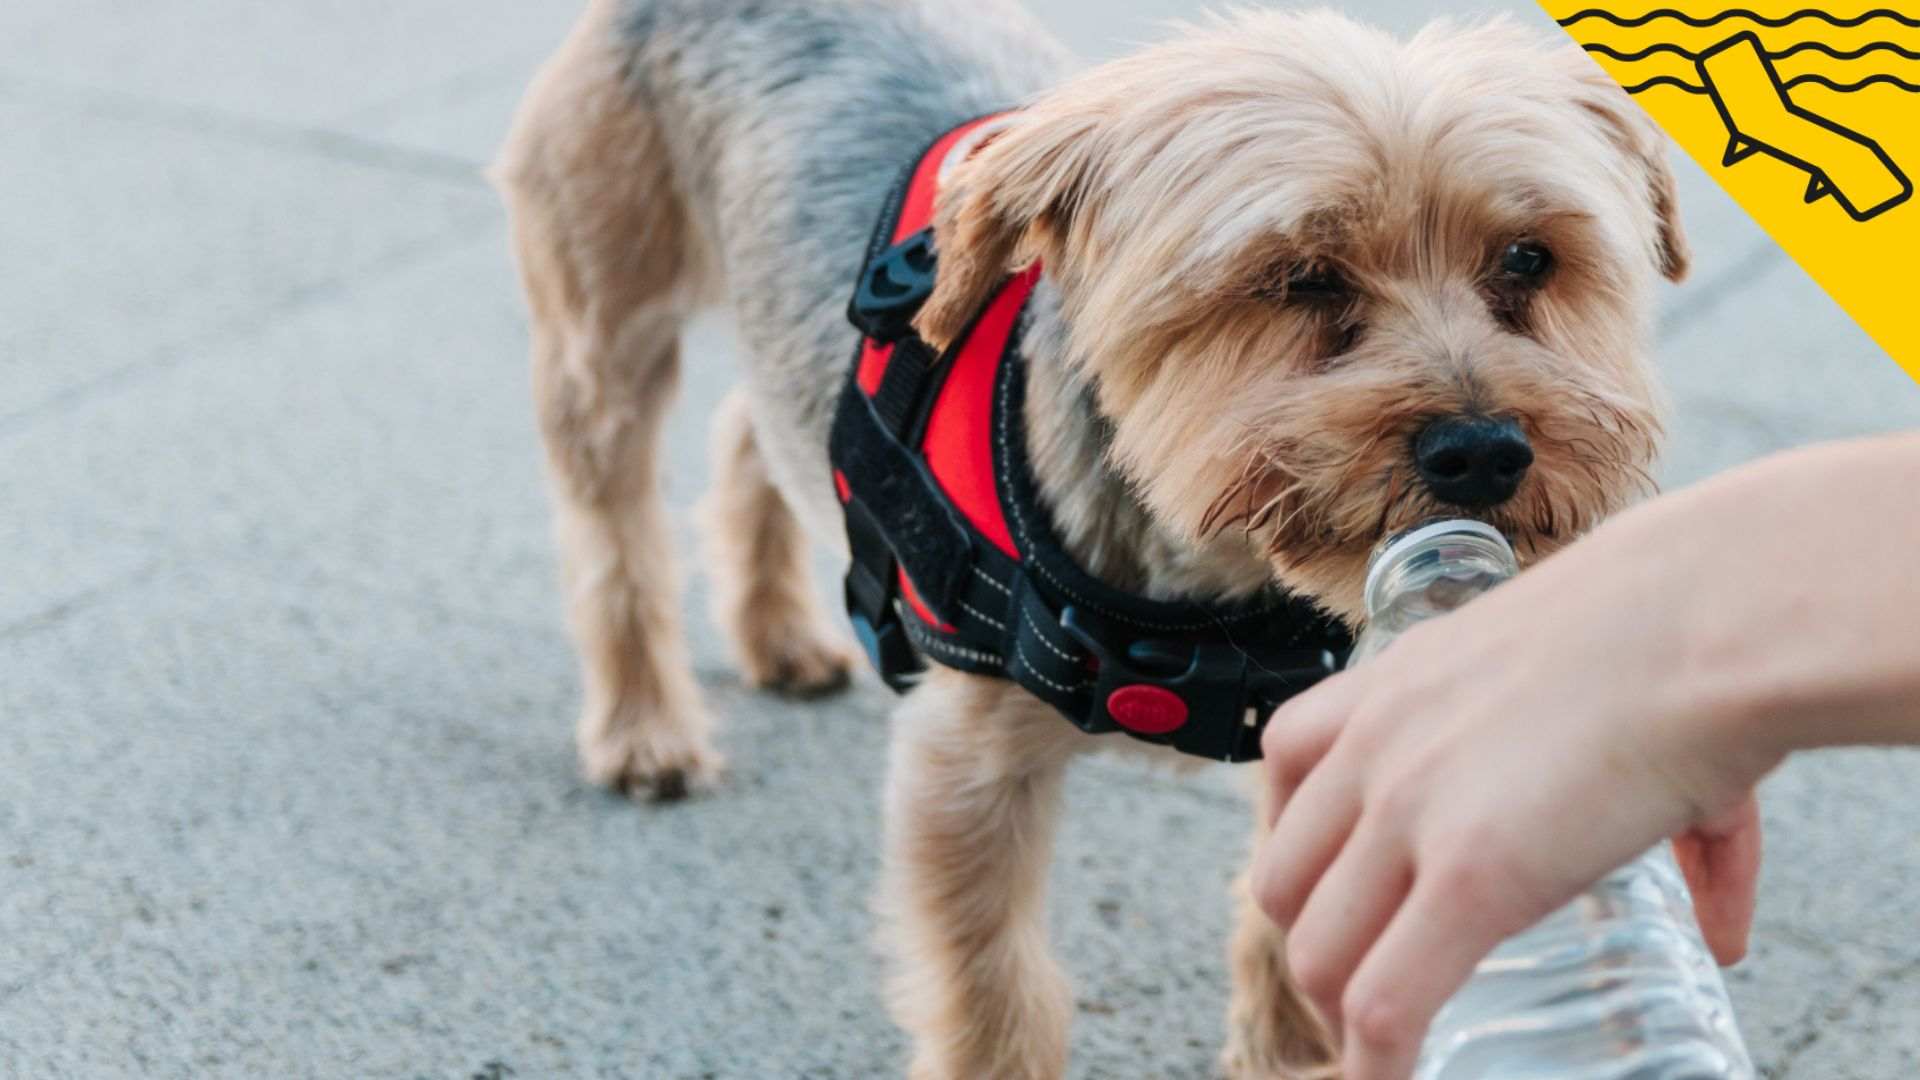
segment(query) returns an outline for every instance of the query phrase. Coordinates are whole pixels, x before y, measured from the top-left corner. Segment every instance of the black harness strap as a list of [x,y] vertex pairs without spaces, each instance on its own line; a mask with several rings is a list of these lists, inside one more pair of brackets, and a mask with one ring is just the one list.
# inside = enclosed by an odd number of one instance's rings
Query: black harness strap
[[[829,449],[845,512],[852,561],[846,580],[846,601],[856,631],[882,677],[898,691],[911,687],[929,661],[963,671],[1013,680],[1091,734],[1116,731],[1218,761],[1257,759],[1261,729],[1277,705],[1335,669],[1351,643],[1346,628],[1304,599],[1273,590],[1239,604],[1206,604],[1153,600],[1114,589],[1081,569],[1061,546],[1034,488],[1022,425],[1025,375],[1017,317],[1001,341],[979,332],[980,320],[942,356],[914,335],[910,322],[931,290],[938,267],[928,228],[895,242],[905,205],[931,206],[929,156],[974,125],[947,134],[905,170],[882,213],[848,314],[864,337],[835,414]],[[956,360],[997,347],[992,389],[991,450],[995,489],[1016,553],[987,538],[943,490],[919,444]],[[877,385],[862,387],[861,359],[882,346],[891,347]]]

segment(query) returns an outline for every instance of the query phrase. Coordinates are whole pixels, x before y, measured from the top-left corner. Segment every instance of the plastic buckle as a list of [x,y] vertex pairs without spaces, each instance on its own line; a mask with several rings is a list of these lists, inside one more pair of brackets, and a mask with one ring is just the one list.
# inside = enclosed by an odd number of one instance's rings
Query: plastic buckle
[[887,685],[897,692],[904,693],[919,682],[926,670],[924,662],[912,645],[897,610],[887,609],[876,620],[855,605],[849,588],[849,616],[855,635],[876,671]]
[[1109,648],[1071,605],[1060,616],[1060,626],[1099,660],[1092,707],[1113,726],[1144,740],[1169,745],[1189,754],[1225,761],[1245,761],[1259,757],[1258,739],[1267,719],[1278,705],[1337,670],[1335,657],[1326,649],[1299,649],[1259,658],[1227,642],[1147,639],[1131,642],[1122,657]]
[[933,246],[933,231],[929,226],[883,252],[864,269],[849,308],[849,319],[866,337],[883,342],[898,341],[910,332],[913,319],[933,289],[937,261]]

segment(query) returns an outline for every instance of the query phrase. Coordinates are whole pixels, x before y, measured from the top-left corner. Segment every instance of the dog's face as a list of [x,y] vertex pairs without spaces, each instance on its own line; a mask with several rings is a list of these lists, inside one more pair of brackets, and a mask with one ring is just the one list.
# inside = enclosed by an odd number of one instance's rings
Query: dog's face
[[1686,268],[1661,134],[1590,60],[1502,24],[1469,29],[1433,27],[1405,44],[1329,13],[1247,15],[1083,76],[1036,103],[1002,134],[954,172],[938,211],[939,285],[918,322],[929,341],[951,341],[1008,270],[1040,258],[1060,290],[1072,358],[1092,381],[1113,433],[1110,455],[1158,518],[1197,542],[1238,533],[1260,547],[1285,582],[1353,615],[1368,551],[1382,537],[1435,515],[1479,517],[1505,530],[1525,558],[1552,551],[1648,487],[1660,413],[1646,362],[1653,284]]

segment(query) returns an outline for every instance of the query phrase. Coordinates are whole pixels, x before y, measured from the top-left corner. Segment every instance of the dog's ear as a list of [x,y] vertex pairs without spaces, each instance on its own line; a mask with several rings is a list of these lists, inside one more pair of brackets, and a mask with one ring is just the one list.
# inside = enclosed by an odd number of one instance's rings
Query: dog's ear
[[1580,49],[1565,51],[1567,65],[1578,84],[1575,100],[1620,152],[1629,166],[1641,175],[1655,224],[1655,260],[1662,274],[1676,283],[1686,277],[1692,256],[1679,219],[1676,179],[1668,163],[1669,142],[1667,135],[1593,59]]
[[936,285],[915,320],[915,329],[928,344],[943,350],[959,337],[1006,276],[1039,260],[1055,267],[1065,253],[1069,233],[1088,198],[1098,121],[1090,113],[1034,107],[1016,116],[1012,123],[952,170],[938,197],[933,238],[938,257]]

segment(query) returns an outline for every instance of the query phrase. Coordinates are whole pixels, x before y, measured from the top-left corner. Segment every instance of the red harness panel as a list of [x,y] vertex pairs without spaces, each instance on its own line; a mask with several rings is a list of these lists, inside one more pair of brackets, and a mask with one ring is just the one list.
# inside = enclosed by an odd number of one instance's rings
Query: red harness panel
[[998,492],[993,449],[993,396],[1001,359],[1018,319],[1040,276],[1037,265],[1016,276],[995,296],[962,347],[930,413],[922,451],[939,486],[973,526],[1010,557],[1019,559]]
[[[985,117],[956,128],[940,139],[918,163],[905,195],[899,220],[888,243],[898,244],[932,223],[940,171],[948,156],[958,144],[982,126],[996,121],[999,117]],[[859,387],[870,396],[877,393],[893,348],[891,344],[880,344],[869,340],[864,346],[856,376]]]
[[[955,508],[987,539],[1011,558],[1020,559],[999,495],[993,444],[994,391],[1000,364],[1021,313],[1041,274],[1037,265],[1013,277],[1000,289],[954,354],[929,414],[920,449],[936,482]],[[939,140],[918,163],[903,198],[901,214],[889,242],[900,244],[932,223],[942,166],[962,142],[999,117],[986,117],[955,129]],[[893,353],[893,345],[866,340],[856,371],[856,384],[869,396],[877,394]],[[952,633],[923,602],[903,570],[900,575],[902,593],[910,608],[928,625]]]

